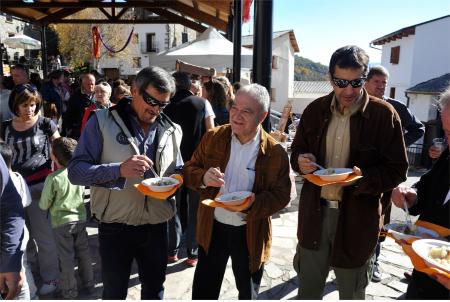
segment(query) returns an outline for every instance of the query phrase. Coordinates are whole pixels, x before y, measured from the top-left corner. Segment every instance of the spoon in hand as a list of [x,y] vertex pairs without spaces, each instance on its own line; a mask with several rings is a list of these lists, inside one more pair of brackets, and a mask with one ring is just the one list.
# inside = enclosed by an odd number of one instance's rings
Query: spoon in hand
[[150,169],[152,173],[153,173],[156,178],[160,178],[161,177],[157,174],[152,165],[150,165]]
[[404,206],[404,208],[406,216],[406,225],[407,225],[406,227],[410,230],[412,230],[412,224],[413,226],[409,212],[408,206],[406,202],[406,199],[403,200]]
[[324,170],[327,169],[322,166],[314,162],[311,162],[311,164],[315,165],[317,167],[322,170]]

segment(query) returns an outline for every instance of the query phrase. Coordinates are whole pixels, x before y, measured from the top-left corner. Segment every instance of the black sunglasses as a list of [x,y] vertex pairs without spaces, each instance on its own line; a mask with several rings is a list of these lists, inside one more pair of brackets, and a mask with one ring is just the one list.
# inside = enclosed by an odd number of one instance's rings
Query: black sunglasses
[[25,91],[26,90],[33,93],[37,91],[37,89],[34,85],[30,84],[22,84],[15,86],[15,88],[14,89],[16,93],[21,93]]
[[144,91],[142,93],[143,100],[148,104],[152,106],[159,106],[160,109],[164,109],[170,102],[161,102],[154,98]]
[[332,79],[335,85],[339,87],[340,88],[344,88],[348,86],[350,84],[353,88],[357,88],[361,87],[364,83],[366,79],[365,77],[357,78],[359,79],[349,80],[341,79],[333,77]]

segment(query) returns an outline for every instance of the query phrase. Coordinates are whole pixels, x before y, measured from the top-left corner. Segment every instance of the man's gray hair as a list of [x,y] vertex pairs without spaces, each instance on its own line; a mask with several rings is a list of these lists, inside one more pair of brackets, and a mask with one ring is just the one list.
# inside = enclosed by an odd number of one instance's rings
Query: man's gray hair
[[439,106],[440,112],[449,106],[450,106],[450,85],[440,96],[439,102]]
[[387,69],[384,66],[378,65],[376,66],[371,67],[367,76],[367,80],[370,80],[373,76],[378,75],[384,76],[388,78],[389,78],[389,73]]
[[176,88],[174,79],[170,73],[163,69],[155,66],[151,66],[143,69],[138,73],[135,79],[134,84],[139,93],[142,95],[145,91],[149,85],[150,85],[156,89],[161,93],[170,93],[171,97],[175,92]]
[[259,103],[263,112],[268,112],[270,103],[270,98],[269,94],[267,90],[264,86],[257,84],[251,84],[242,87],[238,90],[237,95],[244,94],[246,94]]

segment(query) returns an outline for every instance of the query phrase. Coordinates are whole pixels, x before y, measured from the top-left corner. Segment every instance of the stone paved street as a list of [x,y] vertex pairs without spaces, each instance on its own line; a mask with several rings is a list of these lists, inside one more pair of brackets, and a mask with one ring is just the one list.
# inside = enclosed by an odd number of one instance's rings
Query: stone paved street
[[[296,236],[297,220],[298,198],[291,202],[290,206],[277,214],[273,218],[273,243],[270,261],[266,264],[263,279],[261,285],[259,299],[294,299],[298,289],[298,280],[292,264],[297,242]],[[383,272],[382,281],[378,283],[372,283],[366,288],[366,299],[396,299],[406,291],[407,286],[403,273],[412,269],[411,263],[408,257],[404,255],[400,247],[391,239],[387,239],[383,244],[381,254],[379,259],[381,268]],[[184,258],[176,263],[168,265],[166,284],[165,299],[178,300],[190,300],[194,268],[187,267],[183,262]],[[97,229],[93,223],[88,229],[94,264],[95,276],[97,281],[95,295],[91,297],[80,295],[79,299],[100,299],[102,288],[98,252]],[[235,287],[233,274],[231,268],[231,263],[229,261],[221,291],[220,299],[237,300],[237,291]],[[136,269],[134,266],[130,279],[127,299],[140,300],[140,286]],[[324,299],[330,299],[334,300],[339,298],[334,273],[330,271],[325,289]],[[404,214],[398,209],[393,209],[393,220],[404,220]],[[415,174],[408,179],[408,184],[416,182],[418,178]],[[297,181],[297,189],[301,190],[301,183]]]

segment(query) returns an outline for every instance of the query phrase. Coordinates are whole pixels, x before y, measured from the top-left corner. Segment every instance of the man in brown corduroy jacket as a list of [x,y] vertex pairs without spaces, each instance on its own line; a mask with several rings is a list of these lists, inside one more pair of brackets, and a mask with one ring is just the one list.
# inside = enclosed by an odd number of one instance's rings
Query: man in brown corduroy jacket
[[299,277],[299,299],[321,299],[330,267],[334,270],[338,285],[340,299],[364,299],[366,287],[369,281],[371,260],[377,243],[381,224],[382,195],[405,180],[408,165],[400,119],[394,108],[388,103],[368,95],[363,86],[367,73],[369,58],[363,49],[350,45],[336,50],[330,60],[329,71],[333,92],[312,102],[304,111],[292,145],[291,163],[293,170],[305,174],[311,173],[317,169],[315,162],[327,168],[352,168],[364,177],[351,183],[326,185],[321,187],[306,180],[300,193],[298,229],[297,235],[299,240],[294,265]]
[[215,128],[206,133],[190,160],[184,167],[185,182],[187,186],[200,192],[200,200],[213,199],[219,192],[226,193],[241,191],[252,191],[252,202],[248,208],[241,212],[234,212],[219,208],[212,208],[200,203],[197,219],[197,239],[199,246],[199,257],[194,277],[192,298],[215,300],[219,298],[220,290],[228,259],[232,258],[232,266],[240,299],[256,299],[263,271],[264,263],[268,260],[271,243],[271,215],[284,208],[289,203],[291,184],[289,177],[289,164],[288,155],[282,147],[262,129],[261,124],[267,115],[270,100],[267,90],[258,84],[252,84],[240,89],[236,96],[235,102],[230,106],[230,124]]

